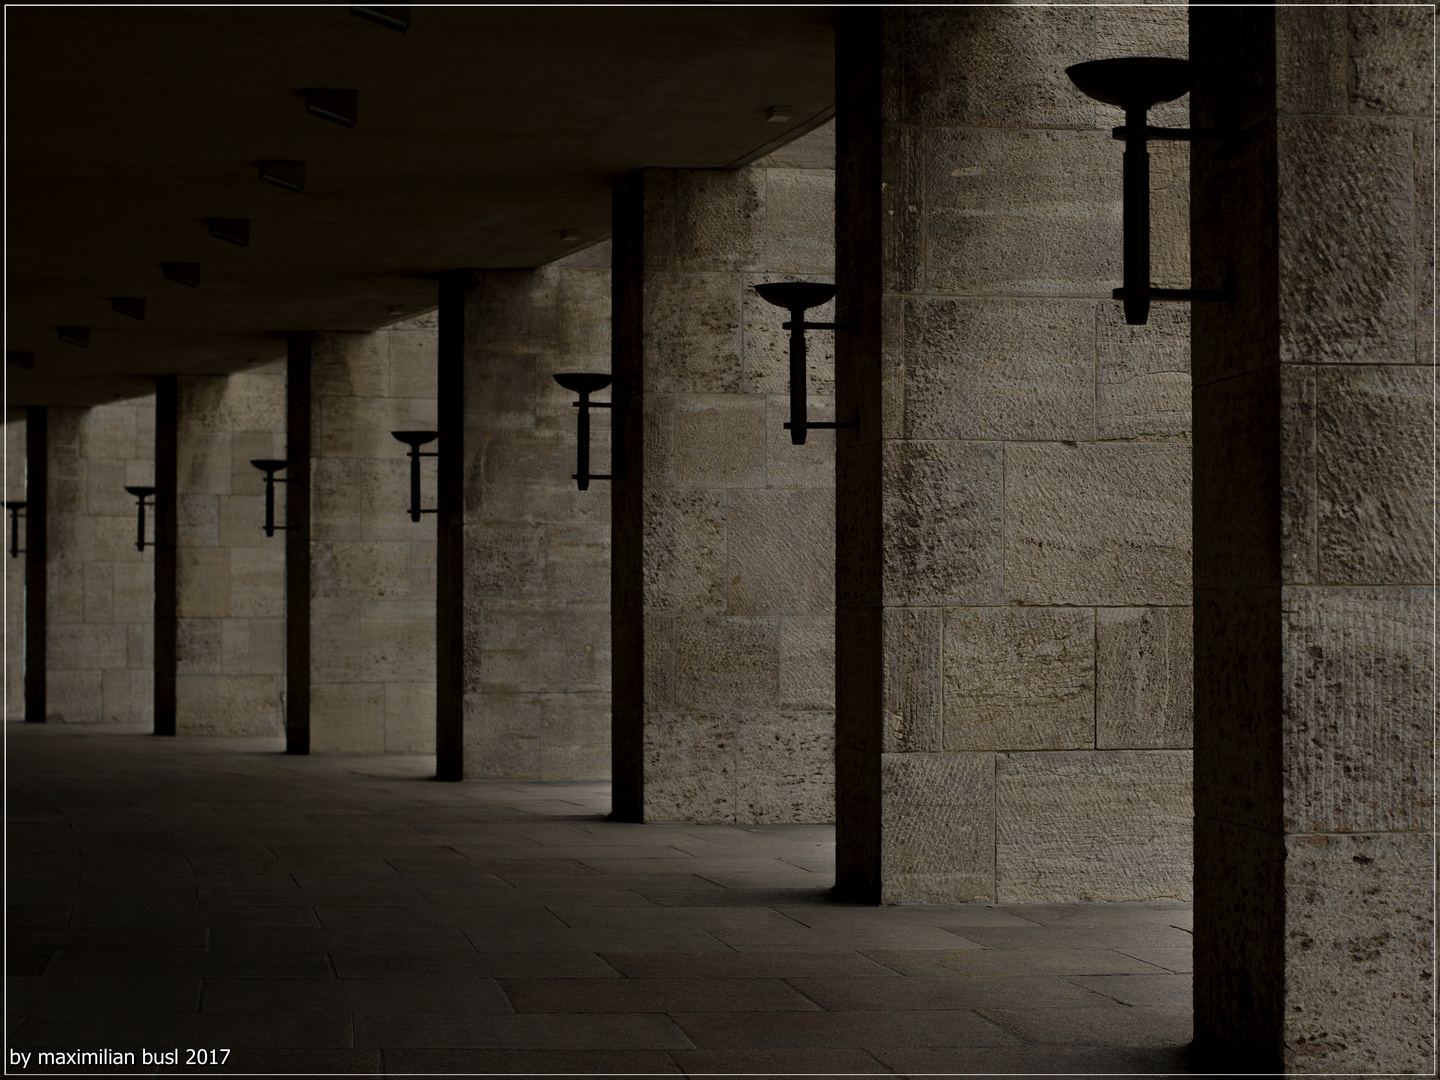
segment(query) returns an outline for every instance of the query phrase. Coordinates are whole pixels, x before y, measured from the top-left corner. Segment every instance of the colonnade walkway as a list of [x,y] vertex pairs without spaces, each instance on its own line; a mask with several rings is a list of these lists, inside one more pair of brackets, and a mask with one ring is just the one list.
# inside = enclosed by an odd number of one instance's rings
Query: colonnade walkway
[[155,1073],[140,1053],[178,1049],[183,1062],[187,1049],[230,1050],[221,1072],[360,1074],[538,1072],[695,1073],[1184,1072],[1191,1030],[1189,905],[863,907],[832,902],[832,826],[633,825],[607,821],[609,783],[433,782],[429,756],[284,756],[276,739],[156,738],[133,726],[96,728],[7,724],[9,1041],[13,1053],[109,1049],[136,1053],[134,1072]]

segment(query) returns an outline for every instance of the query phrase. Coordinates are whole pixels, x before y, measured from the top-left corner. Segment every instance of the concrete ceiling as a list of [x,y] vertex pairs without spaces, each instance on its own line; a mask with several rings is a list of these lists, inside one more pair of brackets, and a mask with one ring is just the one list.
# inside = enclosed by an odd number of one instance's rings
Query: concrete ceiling
[[[453,268],[535,266],[609,233],[610,183],[637,166],[724,167],[824,113],[834,103],[832,15],[823,9],[731,7],[416,7],[406,34],[361,19],[342,7],[6,7],[7,349],[34,352],[33,372],[8,364],[8,405],[98,403],[150,391],[156,374],[224,372],[283,357],[285,331],[369,328],[435,307],[435,274]],[[358,122],[352,130],[306,113],[302,91],[310,87],[359,90]],[[298,195],[259,180],[257,163],[267,158],[306,161],[306,190]],[[244,248],[210,237],[205,218],[249,218],[252,238]],[[200,263],[197,289],[162,278],[164,262]],[[146,298],[143,322],[110,310],[116,296]],[[88,348],[59,341],[60,326],[89,327]],[[772,104],[793,108],[788,126],[766,121]]]

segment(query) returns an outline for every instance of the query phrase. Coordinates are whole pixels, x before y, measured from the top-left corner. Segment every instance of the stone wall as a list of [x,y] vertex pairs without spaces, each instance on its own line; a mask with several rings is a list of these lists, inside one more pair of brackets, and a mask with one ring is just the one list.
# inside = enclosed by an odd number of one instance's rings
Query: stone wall
[[[424,515],[417,524],[409,519],[409,466],[406,446],[391,436],[393,430],[436,429],[436,318],[432,313],[371,333],[315,333],[311,340],[311,698],[310,749],[315,752],[418,753],[435,749],[435,515]],[[435,460],[424,459],[422,506],[435,507]]]
[[[18,721],[24,719],[24,675],[25,557],[9,558],[9,516],[6,510],[3,535],[0,539],[5,566],[5,720]],[[26,499],[26,435],[25,414],[23,410],[7,410],[5,424],[5,501]],[[21,520],[20,547],[25,548],[25,523]]]
[[[840,338],[836,380],[840,414],[860,413],[859,433],[841,432],[837,462],[839,593],[838,883],[856,895],[889,902],[979,900],[1011,902],[1186,899],[1190,890],[1191,757],[1189,311],[1156,303],[1148,326],[1128,326],[1110,290],[1121,283],[1121,144],[1109,136],[1123,113],[1082,96],[1063,72],[1076,62],[1119,55],[1187,55],[1184,10],[970,7],[861,14],[841,28],[837,206],[840,321],[858,326]],[[1187,285],[1187,149],[1180,143],[1152,144],[1155,284]],[[1151,111],[1151,124],[1186,126],[1185,101]]]
[[[87,409],[51,407],[48,411],[48,471],[49,503],[47,569],[46,721],[80,723],[148,721],[151,715],[153,628],[153,552],[136,550],[137,501],[124,487],[153,484],[155,398],[149,396]],[[153,538],[153,521],[147,520],[147,541]]]
[[1194,272],[1203,285],[1236,278],[1236,303],[1200,307],[1195,314],[1196,879],[1195,994],[1197,1049],[1217,1067],[1308,1073],[1435,1073],[1435,732],[1434,9],[1359,7],[1192,8],[1192,48],[1211,76],[1194,91],[1196,124],[1247,132],[1240,145],[1196,145]]
[[[558,780],[605,778],[610,773],[610,482],[594,481],[586,492],[576,489],[576,396],[553,381],[556,372],[610,371],[610,246],[607,242],[535,270],[479,271],[466,301],[464,585],[465,620],[464,775],[468,777]],[[592,410],[591,473],[611,472],[609,409]],[[608,402],[609,390],[594,395]]]
[[[788,314],[758,298],[752,286],[775,280],[831,281],[833,272],[833,128],[829,124],[751,166],[734,171],[641,170],[616,187],[614,309],[617,445],[624,448],[614,489],[615,813],[629,819],[758,822],[829,821],[833,815],[834,432],[811,431],[805,446],[792,445],[788,431]],[[833,420],[833,336],[830,332],[810,333],[811,420]],[[830,305],[809,312],[812,322],[830,319]]]
[[[180,376],[177,381],[176,723],[176,734],[278,734],[283,723],[284,655],[284,572],[283,533],[268,539],[263,532],[263,474],[249,463],[252,459],[284,457],[285,367],[281,362],[226,376]],[[284,487],[278,496],[277,519],[283,523]]]

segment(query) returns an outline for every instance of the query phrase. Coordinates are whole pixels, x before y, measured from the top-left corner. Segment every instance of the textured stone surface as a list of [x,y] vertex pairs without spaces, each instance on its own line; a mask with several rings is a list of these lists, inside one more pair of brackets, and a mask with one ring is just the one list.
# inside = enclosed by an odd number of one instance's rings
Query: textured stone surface
[[1368,368],[1318,369],[1315,376],[1315,494],[1319,580],[1336,584],[1424,582],[1432,579],[1436,511],[1433,480],[1435,456],[1433,380],[1426,368]]
[[997,603],[1001,596],[1001,523],[1002,451],[997,443],[927,442],[885,443],[883,465],[885,546],[883,551],[885,603],[903,606]]
[[1433,593],[1425,588],[1289,588],[1282,596],[1286,681],[1283,711],[1287,777],[1284,819],[1287,831],[1303,833],[1358,832],[1417,832],[1425,830],[1434,813],[1434,722],[1432,696],[1434,680]]
[[[153,396],[86,409],[50,408],[48,424],[49,506],[47,574],[46,719],[70,723],[149,721],[152,715],[154,570],[152,550],[136,551],[136,499],[123,490],[126,485],[152,485],[155,442]],[[11,560],[5,553],[12,608],[7,614],[7,680],[23,680],[24,558]],[[25,426],[22,412],[19,423],[7,424],[7,450],[12,453],[6,499],[25,499]],[[17,687],[8,698],[17,718],[23,714],[23,691]],[[147,511],[146,540],[154,540],[152,510]],[[19,546],[26,547],[26,527],[22,517]],[[9,544],[7,513],[5,545]]]
[[1095,613],[1096,644],[1095,747],[1102,749],[1141,748],[1189,749],[1193,742],[1194,719],[1192,611],[1189,607],[1151,608],[1100,608]]
[[1127,326],[1120,302],[1098,305],[1096,404],[1096,435],[1101,439],[1126,439],[1187,436],[1190,432],[1190,314],[1188,304],[1153,305],[1145,327]]
[[1434,1068],[1434,982],[1435,884],[1430,872],[1435,857],[1434,836],[1421,833],[1359,834],[1347,836],[1293,836],[1287,841],[1285,866],[1286,936],[1292,947],[1285,988],[1284,1053],[1288,1072],[1380,1072],[1425,1074]]
[[1190,593],[1190,449],[1185,446],[1081,446],[1008,445],[1005,452],[1005,587],[1008,599],[1025,603],[1084,604],[1186,603]]
[[1080,749],[1094,747],[1096,718],[1095,667],[1096,615],[1087,609],[964,608],[944,612],[944,749],[948,751]]
[[1410,124],[1392,120],[1282,116],[1279,121],[1280,359],[1289,363],[1409,363],[1414,355],[1414,192],[1412,176],[1413,139]]
[[[421,317],[370,333],[326,333],[313,335],[311,386],[311,749],[316,752],[411,753],[433,749],[435,654],[435,517],[427,514],[417,524],[409,521],[409,466],[404,445],[390,435],[391,430],[435,430],[435,332]],[[422,463],[421,506],[435,506],[435,464],[430,459]]]
[[943,656],[944,620],[941,610],[889,608],[881,612],[882,639],[871,643],[859,634],[847,634],[847,652],[854,649],[858,663],[874,662],[860,650],[864,645],[879,646],[882,654],[881,686],[883,723],[881,745],[886,752],[932,752],[944,749],[944,660]]
[[995,889],[998,902],[1189,900],[1191,888],[1191,755],[1183,751],[1106,751],[1086,753],[1016,753],[995,756]]
[[880,795],[884,809],[880,854],[882,903],[951,902],[958,900],[994,901],[996,837],[996,758],[995,754],[913,753],[884,754],[881,758]]
[[[611,678],[609,480],[596,481],[583,493],[576,487],[576,396],[553,381],[559,371],[609,371],[609,245],[603,244],[533,271],[485,271],[467,300],[465,538],[464,770],[467,778],[498,777],[544,780],[600,779],[609,775],[609,694]],[[591,411],[591,473],[611,473],[610,410]],[[610,401],[611,390],[596,393],[596,401]]]
[[905,306],[905,435],[911,439],[1075,439],[1092,437],[1095,427],[1095,336],[1090,303],[1042,300],[996,301],[992,300],[912,299]]
[[[283,617],[285,593],[282,533],[268,539],[263,533],[263,482],[252,458],[285,458],[284,365],[273,364],[228,376],[189,376],[179,380],[178,451],[177,653],[176,722],[179,734],[272,734],[282,725],[283,664],[277,654],[277,620]],[[276,484],[276,525],[285,525],[285,484]]]
[[[629,177],[619,190],[615,228],[615,367],[619,418],[630,431],[614,495],[615,639],[634,641],[634,658],[618,648],[615,657],[616,768],[644,783],[617,785],[616,813],[651,820],[762,822],[830,820],[833,812],[834,568],[833,432],[810,432],[805,446],[794,446],[788,431],[788,316],[753,293],[757,283],[791,280],[827,281],[833,268],[832,130],[827,126],[787,147],[783,157],[728,172],[646,169]],[[834,332],[808,333],[810,419],[832,418]],[[833,304],[809,311],[809,321],[832,321]]]
[[920,136],[920,152],[924,161],[927,204],[924,212],[925,280],[929,290],[951,293],[1092,296],[1121,282],[1121,152],[1107,132],[970,128],[934,128]]

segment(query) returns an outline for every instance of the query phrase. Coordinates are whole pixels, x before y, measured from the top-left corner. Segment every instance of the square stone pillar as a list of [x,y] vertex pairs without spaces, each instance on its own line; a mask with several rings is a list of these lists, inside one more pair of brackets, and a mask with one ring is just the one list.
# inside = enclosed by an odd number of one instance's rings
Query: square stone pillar
[[[837,413],[861,417],[858,432],[841,431],[837,456],[837,887],[868,902],[1042,902],[1188,899],[1190,874],[1190,559],[1187,311],[1157,306],[1148,327],[1128,327],[1110,291],[1121,279],[1121,147],[1109,134],[1124,116],[1081,95],[1063,73],[1074,62],[1125,54],[1186,56],[1184,11],[1075,8],[892,8],[849,11],[837,27],[837,236],[838,320]],[[1185,285],[1184,146],[1154,146],[1156,284]],[[1184,103],[1152,114],[1151,123],[1185,125]]]
[[25,429],[26,447],[26,526],[24,650],[24,721],[29,722],[46,722],[46,642],[47,572],[46,568],[48,496],[48,409],[43,406],[27,408]]
[[[424,753],[435,748],[436,472],[434,459],[423,459],[421,505],[432,512],[411,521],[408,447],[393,437],[392,430],[436,429],[436,317],[428,314],[368,333],[317,332],[309,335],[309,568],[310,624],[309,747],[313,752]],[[298,379],[291,400],[292,424],[303,410]],[[297,440],[290,453],[303,453]]]
[[[811,431],[805,446],[795,446],[782,426],[788,417],[787,313],[764,302],[752,290],[757,283],[779,280],[829,281],[833,272],[832,129],[827,126],[751,166],[732,171],[644,169],[615,186],[612,277],[616,476],[613,485],[613,814],[623,820],[737,822],[831,821],[833,808],[833,431]],[[810,333],[811,419],[832,420],[832,333]],[[812,321],[829,320],[830,306],[809,312]]]
[[[446,592],[446,602],[463,608],[463,777],[569,781],[607,778],[610,770],[610,482],[595,480],[585,492],[576,487],[576,395],[555,383],[555,373],[610,370],[610,245],[601,244],[534,270],[485,270],[466,275],[464,296],[463,573],[458,590]],[[591,473],[610,474],[610,410],[592,410]],[[609,401],[609,390],[596,393],[595,401]]]
[[45,529],[30,534],[44,551],[45,583],[44,713],[47,720],[71,723],[132,722],[151,718],[151,630],[153,574],[150,554],[136,550],[136,499],[125,491],[127,485],[149,485],[152,476],[154,399],[149,396],[90,408],[45,408],[46,495],[40,500]]
[[[250,460],[282,457],[285,435],[285,370],[279,363],[225,376],[178,376],[176,381],[175,484],[175,729],[177,734],[272,735],[282,731],[284,676],[284,539],[264,535],[263,475]],[[276,518],[284,522],[283,491]]]
[[1194,325],[1196,750],[1194,1030],[1207,1067],[1334,1073],[1435,1073],[1434,786],[1434,158],[1433,8],[1191,8],[1192,55],[1205,74],[1192,93],[1195,126],[1240,131],[1238,142],[1195,144],[1193,273],[1198,287],[1236,286],[1235,304],[1196,304]]
[[[5,562],[5,662],[6,722],[24,720],[25,650],[25,586],[27,555],[10,556],[10,521],[8,509],[4,519],[5,534],[0,540]],[[26,414],[24,409],[9,409],[5,419],[5,501],[22,501],[26,499]],[[26,526],[22,510],[18,547],[25,549]]]

